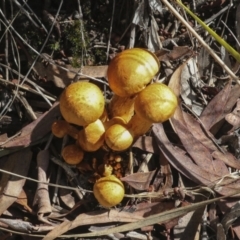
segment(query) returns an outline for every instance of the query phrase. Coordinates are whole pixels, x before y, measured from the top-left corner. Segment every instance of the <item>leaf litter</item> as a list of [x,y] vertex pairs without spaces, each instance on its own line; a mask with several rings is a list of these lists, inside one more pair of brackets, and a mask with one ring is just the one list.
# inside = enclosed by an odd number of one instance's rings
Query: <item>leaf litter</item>
[[[14,47],[13,58],[17,64],[11,69],[2,65],[6,72],[1,70],[1,93],[7,90],[6,86],[9,81],[8,90],[14,95],[14,85],[17,89],[18,99],[23,99],[21,95],[25,91],[27,104],[22,105],[22,101],[9,99],[9,103],[1,101],[2,118],[1,123],[6,132],[1,132],[1,151],[0,208],[1,216],[0,221],[1,233],[11,232],[17,235],[47,239],[66,237],[87,237],[106,236],[111,239],[130,238],[145,239],[176,239],[199,238],[199,228],[202,235],[214,236],[218,239],[224,238],[240,239],[239,218],[239,148],[239,106],[240,86],[228,76],[229,72],[222,69],[211,58],[210,53],[191,36],[184,25],[164,8],[165,1],[141,1],[138,6],[116,1],[112,5],[107,2],[90,4],[91,11],[99,13],[82,17],[90,9],[86,3],[77,3],[79,9],[87,10],[76,15],[70,6],[66,6],[65,14],[56,12],[51,2],[45,3],[42,17],[33,20],[35,5],[30,6],[25,1],[22,8],[31,30],[32,23],[40,32],[38,39],[43,42],[48,31],[51,36],[49,46],[43,45],[43,53],[32,39],[35,35],[29,36],[29,41],[11,36],[12,44],[16,41],[29,65],[29,73],[24,76],[20,74],[21,59],[17,58],[19,51]],[[120,153],[121,164],[114,163],[126,173],[121,178],[126,188],[126,195],[121,204],[114,209],[103,209],[95,200],[92,193],[92,182],[104,157],[104,150],[87,155],[85,165],[78,168],[63,163],[61,157],[61,148],[74,140],[66,137],[62,140],[50,137],[52,121],[61,117],[57,99],[64,88],[73,81],[84,79],[95,83],[103,90],[106,99],[110,99],[112,95],[106,80],[107,66],[112,57],[128,47],[146,47],[154,52],[161,61],[161,72],[154,81],[165,82],[177,95],[179,104],[173,117],[165,123],[154,124],[147,134],[137,139],[130,150]],[[208,36],[203,36],[208,43],[220,56],[225,64],[237,75],[234,62],[222,46],[217,49],[215,40]],[[77,35],[76,39],[83,39],[74,43],[79,49],[68,51],[74,46],[65,37],[66,26],[71,27],[74,21],[78,21],[81,35]],[[110,24],[104,17],[98,18],[103,13],[111,12],[113,7],[122,11],[107,17],[116,19],[109,35],[99,30],[98,22]],[[213,6],[222,8],[226,6],[233,12],[239,5],[222,1],[208,6],[214,12]],[[196,5],[195,11],[208,22],[209,13],[204,16],[201,11],[208,3]],[[17,131],[8,136],[12,123],[19,118]],[[22,27],[20,21],[11,28],[14,33],[18,33]],[[236,35],[239,40],[239,17],[236,12]],[[34,55],[29,54],[29,48],[42,60],[36,62]],[[131,12],[132,19],[124,14],[124,8]],[[195,26],[196,33],[202,34],[203,30]],[[4,17],[1,10],[1,16],[7,26],[9,24]],[[227,40],[235,44],[229,33]],[[32,121],[32,110],[37,119]],[[232,23],[232,19],[226,17],[225,21]],[[214,17],[219,22],[217,12]],[[217,27],[213,21],[210,26]],[[17,86],[23,80],[24,85]],[[37,184],[30,179],[37,179]],[[73,63],[80,66],[73,67]],[[50,16],[49,20],[43,17]]]

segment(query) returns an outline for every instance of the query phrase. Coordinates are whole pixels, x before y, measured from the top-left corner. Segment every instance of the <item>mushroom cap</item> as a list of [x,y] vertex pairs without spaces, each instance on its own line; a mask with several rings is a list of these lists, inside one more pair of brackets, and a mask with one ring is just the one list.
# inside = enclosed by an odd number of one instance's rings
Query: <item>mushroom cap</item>
[[83,160],[84,154],[83,150],[78,146],[76,144],[72,144],[63,148],[62,152],[62,156],[66,163],[73,165],[75,165],[79,163]]
[[68,125],[67,127],[68,123],[64,120],[57,120],[53,122],[51,128],[51,132],[52,130],[53,135],[59,138],[63,138],[67,133],[68,129]]
[[134,108],[136,113],[141,117],[147,120],[152,123],[163,122],[167,120],[173,115],[178,104],[178,101],[176,96],[170,88],[164,84],[160,83],[154,83],[149,85],[146,88],[138,94],[135,100]]
[[107,146],[111,149],[115,151],[123,151],[130,147],[133,141],[133,137],[129,130],[128,130],[126,126],[119,124],[114,124],[108,128],[105,133],[105,142]]
[[71,125],[67,122],[64,120],[57,120],[55,121],[54,121],[51,127],[51,128],[53,135],[59,138],[63,138],[64,136],[68,134],[69,135],[75,139],[77,139],[78,133],[78,129]]
[[143,90],[145,87],[151,80],[159,70],[160,64],[158,58],[151,52],[147,50],[139,48],[133,48],[124,51],[119,54],[114,58],[112,60],[109,65],[108,69],[107,74],[109,85],[113,92],[117,95],[123,97],[131,96]]
[[122,201],[125,192],[123,183],[116,177],[113,175],[108,175],[110,176],[103,177],[97,180],[95,184],[94,183],[93,192],[95,197],[102,206],[105,207],[109,208],[114,206],[118,204]]
[[80,81],[82,82],[77,82],[73,83],[66,88],[63,92],[60,98],[60,110],[63,117],[67,122],[75,124],[80,126],[84,126],[89,124],[95,121],[103,114],[105,101],[101,90],[94,84],[88,82],[84,82]]
[[101,120],[99,119],[98,118],[95,122],[91,123],[79,132],[78,137],[78,142],[81,148],[86,151],[91,152],[98,150],[103,144],[104,142],[104,138],[105,128]]

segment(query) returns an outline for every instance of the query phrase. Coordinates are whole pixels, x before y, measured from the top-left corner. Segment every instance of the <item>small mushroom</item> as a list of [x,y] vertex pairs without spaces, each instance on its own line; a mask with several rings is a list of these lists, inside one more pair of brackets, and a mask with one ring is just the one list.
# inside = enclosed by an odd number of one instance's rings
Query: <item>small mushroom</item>
[[85,126],[97,120],[103,115],[105,102],[102,92],[96,85],[88,82],[77,82],[73,83],[66,88],[63,92],[60,98],[60,110],[63,117],[67,122],[75,124],[81,126]]
[[98,118],[95,122],[91,123],[85,127],[80,131],[79,130],[78,138],[78,142],[81,148],[86,151],[91,152],[98,150],[103,144],[104,142],[104,138],[105,128],[101,120],[99,119]]
[[93,192],[95,197],[102,206],[108,208],[112,207],[118,204],[123,200],[125,192],[123,183],[115,176],[114,175],[110,175],[112,171],[106,171],[104,175],[106,176],[98,179],[95,183],[93,188]]
[[51,127],[51,128],[53,135],[59,138],[63,138],[67,134],[71,136],[72,138],[77,139],[78,134],[79,130],[64,120],[58,120],[54,121]]
[[176,96],[173,92],[167,85],[160,83],[155,83],[148,85],[145,89],[138,94],[135,100],[134,107],[136,114],[137,114],[142,118],[150,122],[155,123],[163,122],[167,120],[173,115],[178,104],[178,101]]
[[110,87],[115,94],[119,96],[124,97],[132,96],[143,90],[146,86],[156,74],[159,71],[160,65],[158,58],[151,52],[147,50],[138,48],[133,48],[124,51],[120,53],[114,58],[112,60],[109,65],[107,73],[108,82]]
[[71,164],[69,165],[74,165],[78,164],[83,160],[84,154],[83,150],[78,146],[76,144],[72,144],[63,148],[62,152],[62,156],[66,163]]
[[133,142],[133,136],[128,129],[126,125],[116,124],[114,124],[108,128],[105,133],[105,142],[107,146],[111,149],[115,151],[123,151],[130,147]]

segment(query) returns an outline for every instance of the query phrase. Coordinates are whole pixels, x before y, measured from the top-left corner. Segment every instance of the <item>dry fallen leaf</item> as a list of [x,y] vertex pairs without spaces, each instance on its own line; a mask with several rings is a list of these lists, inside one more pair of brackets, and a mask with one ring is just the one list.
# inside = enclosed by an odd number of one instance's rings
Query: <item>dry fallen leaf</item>
[[60,103],[56,102],[49,111],[46,112],[37,119],[26,126],[21,130],[21,133],[14,138],[2,145],[0,146],[3,148],[11,148],[26,147],[36,142],[41,139],[48,134],[51,130],[51,126],[53,122],[56,118],[60,116],[59,104]]
[[156,143],[155,143],[153,138],[150,136],[142,136],[140,137],[139,137],[133,145],[132,147],[135,147],[147,152],[153,153],[157,152],[157,148]]
[[156,142],[158,145],[159,149],[164,155],[168,160],[171,165],[181,173],[196,183],[201,184],[208,185],[215,180],[219,178],[219,177],[201,168],[194,163],[193,162],[183,151],[176,146],[173,145],[168,139],[166,135],[163,127],[162,124],[154,124],[153,127],[153,132]]
[[95,78],[102,78],[106,77],[106,74],[108,66],[107,65],[97,66],[84,66],[83,69],[79,68],[74,68],[70,65],[66,65],[62,66],[67,70],[62,69],[61,66],[53,65],[54,64],[49,64],[45,67],[43,63],[37,62],[35,65],[35,70],[37,71],[38,75],[43,77],[47,79],[47,81],[53,81],[56,87],[63,88],[67,86],[72,82],[76,75],[78,75],[77,79],[90,77]]
[[28,201],[26,193],[23,188],[21,192],[18,197],[18,198],[15,203],[19,204],[20,205],[25,209],[23,210],[29,211],[27,212],[32,213],[32,209],[31,208],[28,204]]
[[[52,211],[48,187],[48,185],[42,183],[38,183],[38,186],[35,194],[34,201],[33,205],[37,206],[37,213],[40,218],[44,216],[45,215],[49,215]],[[50,156],[49,155],[49,151],[47,150],[43,150],[38,153],[37,158],[38,176],[38,180],[41,182],[47,182],[48,180],[46,172],[47,172],[49,161]]]
[[153,203],[145,202],[134,205],[134,209],[132,206],[127,206],[122,209],[118,209],[104,210],[94,212],[84,213],[77,216],[74,220],[70,221],[65,221],[56,227],[43,238],[43,240],[49,240],[54,239],[66,232],[79,226],[88,225],[98,224],[103,223],[122,222],[120,223],[129,222],[136,222],[140,220],[148,217],[174,208],[174,201],[170,201],[168,202],[161,202]]
[[[14,176],[7,174],[3,174],[3,175],[0,182],[0,215],[12,205],[18,198],[22,191],[22,187],[24,186],[26,179]],[[27,176],[32,156],[31,150],[29,148],[25,148],[8,156],[3,170],[9,171],[16,174],[21,175],[25,177]]]
[[121,177],[121,182],[122,181],[127,183],[135,189],[140,190],[146,190],[148,189],[154,175],[156,171],[155,169],[154,171],[146,172],[140,172],[134,173],[130,175],[126,176],[122,178]]
[[240,127],[240,101],[238,98],[237,103],[237,104],[234,110],[230,113],[225,116],[225,120],[230,124],[233,126],[231,130],[229,130],[229,133],[233,131],[234,131]]
[[203,111],[200,117],[201,120],[207,130],[212,129],[210,128],[224,117],[225,107],[228,101],[229,96],[231,92],[231,89],[232,81],[229,81],[227,85],[225,86],[223,90],[222,90],[211,100]]

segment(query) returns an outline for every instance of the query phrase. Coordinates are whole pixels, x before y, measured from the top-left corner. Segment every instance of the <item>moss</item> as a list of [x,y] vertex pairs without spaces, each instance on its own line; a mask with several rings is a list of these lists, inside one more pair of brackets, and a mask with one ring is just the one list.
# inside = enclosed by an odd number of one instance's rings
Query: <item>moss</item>
[[78,67],[87,60],[86,51],[88,49],[89,45],[89,38],[85,30],[84,29],[84,22],[81,20],[77,20],[72,23],[73,24],[68,24],[64,32],[66,37],[66,46],[73,58],[73,59],[72,63],[73,67]]

